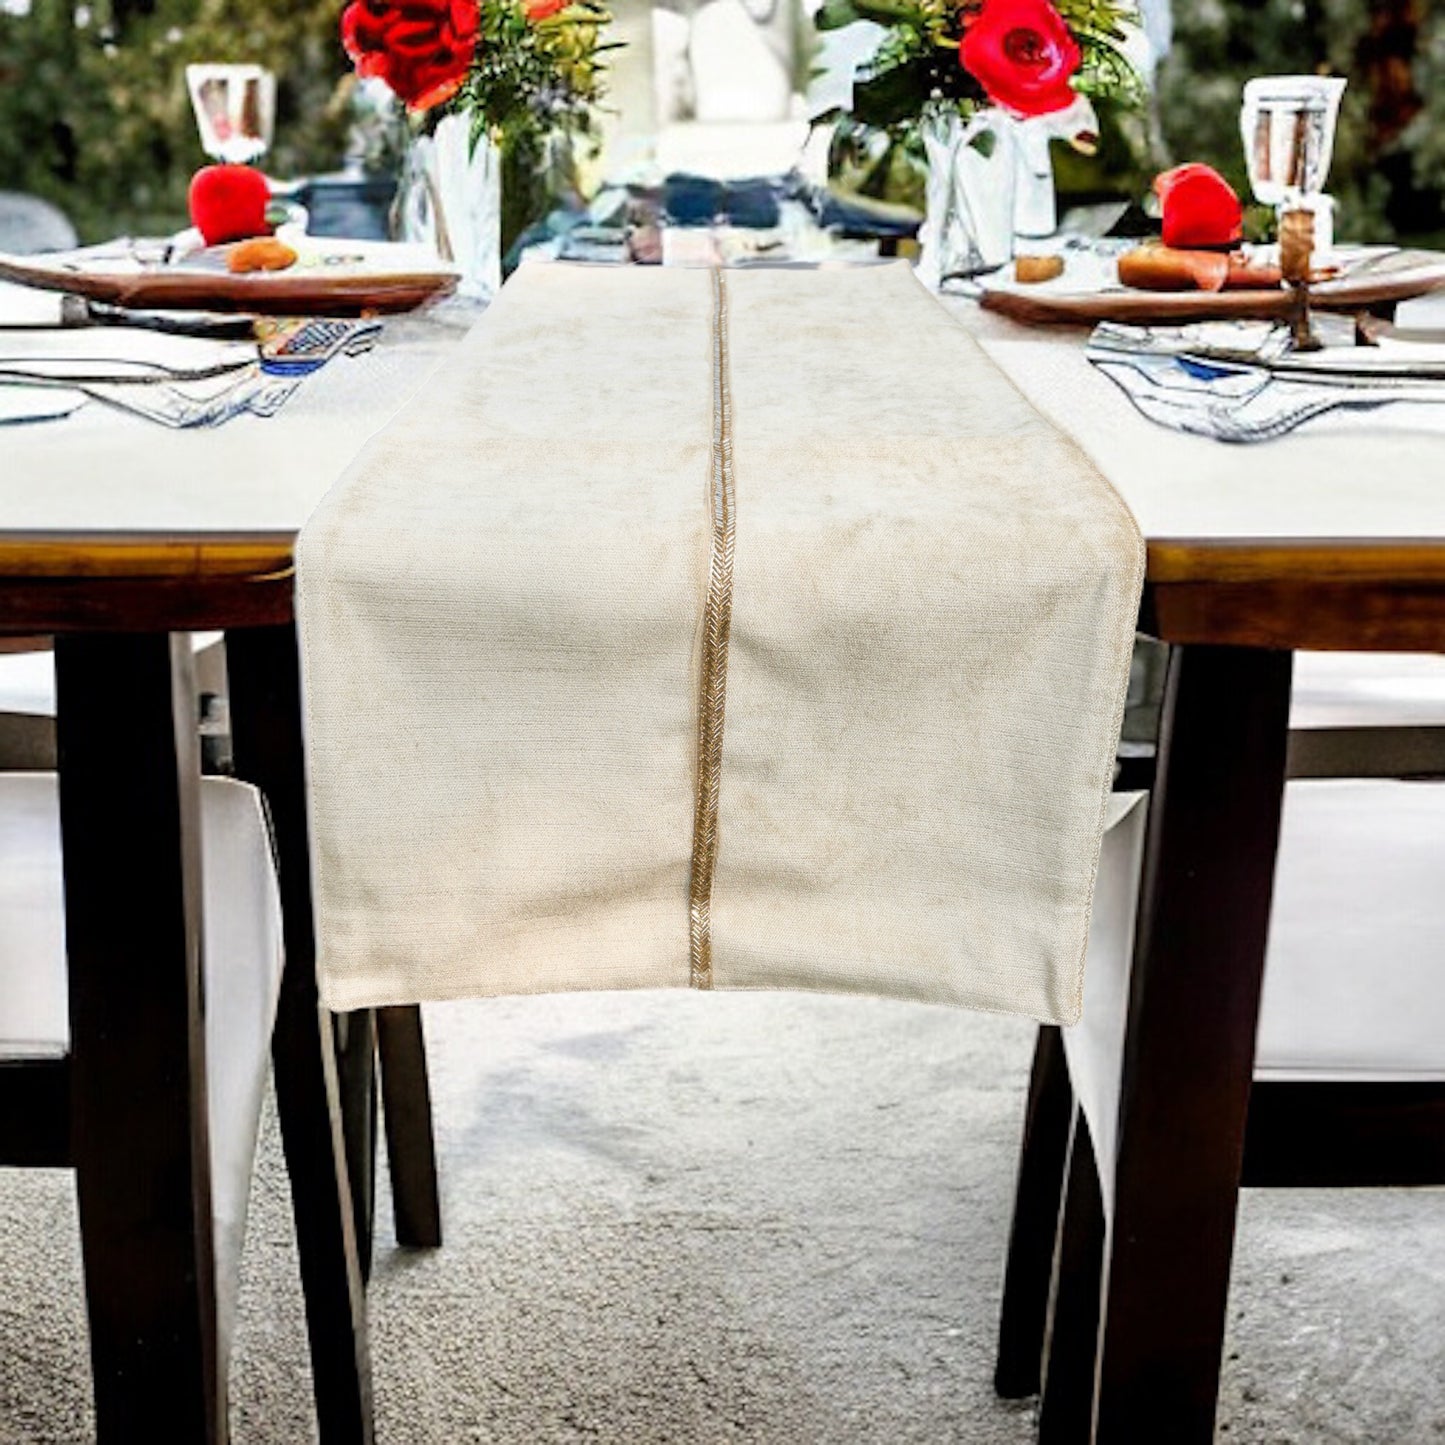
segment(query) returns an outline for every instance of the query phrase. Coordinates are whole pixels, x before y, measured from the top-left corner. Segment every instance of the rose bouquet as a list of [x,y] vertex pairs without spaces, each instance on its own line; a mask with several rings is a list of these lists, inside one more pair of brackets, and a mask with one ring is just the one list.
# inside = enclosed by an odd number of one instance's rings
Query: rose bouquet
[[861,171],[856,188],[876,194],[921,160],[926,171],[922,271],[929,284],[995,268],[1012,256],[1014,233],[1045,234],[1055,226],[1050,140],[1059,136],[1088,152],[1098,140],[1092,98],[1105,98],[1128,105],[1142,101],[1142,82],[1124,49],[1133,12],[1119,0],[826,0],[815,21],[825,31],[866,19],[884,27],[881,40],[854,80],[851,110],[822,118],[842,120],[834,153],[840,169]]
[[601,53],[617,46],[601,41],[611,15],[598,0],[351,0],[341,16],[342,41],[360,76],[381,78],[414,114],[462,112],[470,115],[477,135],[489,130],[509,136],[590,133],[605,83]]
[[1133,10],[1116,0],[891,0],[826,0],[815,20],[821,30],[835,29],[865,19],[886,27],[878,49],[855,83],[851,115],[862,124],[883,128],[915,125],[928,109],[950,108],[966,119],[984,106],[995,106],[1017,117],[1034,117],[1068,109],[1080,95],[1136,102],[1142,98],[1142,81],[1122,49]]
[[[432,143],[415,153],[426,193],[424,204],[438,248],[455,256],[480,242],[505,253],[528,224],[539,219],[556,193],[574,189],[573,144],[596,139],[596,114],[605,90],[604,53],[617,47],[603,38],[612,17],[600,0],[350,0],[340,20],[343,43],[360,76],[381,79],[407,107],[416,135]],[[475,194],[447,196],[446,191],[467,188]],[[473,235],[489,226],[501,237]]]

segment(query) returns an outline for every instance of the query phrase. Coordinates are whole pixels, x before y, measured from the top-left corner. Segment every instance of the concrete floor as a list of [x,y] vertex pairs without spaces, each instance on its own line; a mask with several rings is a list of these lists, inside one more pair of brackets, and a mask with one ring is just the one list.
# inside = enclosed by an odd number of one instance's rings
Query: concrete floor
[[[990,1390],[992,1335],[1032,1029],[1015,1022],[870,999],[675,994],[508,999],[429,1012],[449,1240],[435,1255],[398,1253],[383,1225],[371,1298],[379,1436],[384,1445],[578,1441],[1027,1445],[1033,1406],[1000,1404]],[[1445,1191],[1251,1193],[1244,1203],[1219,1439],[1256,1445],[1445,1442]],[[88,1385],[71,1188],[65,1174],[0,1172],[0,1443],[42,1445],[88,1438]],[[231,1393],[237,1445],[312,1440],[308,1373],[284,1181],[273,1120],[267,1117],[248,1237]]]

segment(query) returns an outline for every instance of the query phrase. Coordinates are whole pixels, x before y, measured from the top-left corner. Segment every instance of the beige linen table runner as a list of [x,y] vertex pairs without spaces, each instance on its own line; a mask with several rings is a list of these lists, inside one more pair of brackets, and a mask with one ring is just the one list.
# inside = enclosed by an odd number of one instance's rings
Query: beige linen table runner
[[1143,568],[1143,545],[1127,508],[1077,447],[1042,418],[904,267],[724,272],[524,266],[430,388],[370,444],[301,534],[298,561],[322,991],[332,1009],[501,993],[620,987],[800,987],[885,993],[1069,1022],[1077,1018],[1092,892]]

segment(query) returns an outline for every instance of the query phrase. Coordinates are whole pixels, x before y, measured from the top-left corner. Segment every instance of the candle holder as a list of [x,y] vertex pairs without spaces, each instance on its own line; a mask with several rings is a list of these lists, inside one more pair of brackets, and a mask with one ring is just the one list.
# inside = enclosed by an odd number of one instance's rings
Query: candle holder
[[1296,208],[1283,211],[1281,216],[1279,245],[1281,275],[1293,294],[1290,318],[1292,348],[1297,351],[1312,351],[1321,349],[1322,345],[1311,324],[1309,289],[1315,245],[1315,213],[1309,209]]

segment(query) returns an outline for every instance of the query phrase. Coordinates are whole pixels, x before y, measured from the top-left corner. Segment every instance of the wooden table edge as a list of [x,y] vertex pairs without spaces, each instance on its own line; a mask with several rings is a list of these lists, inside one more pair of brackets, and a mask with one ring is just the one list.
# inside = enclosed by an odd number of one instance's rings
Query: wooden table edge
[[1341,583],[1428,584],[1445,582],[1445,536],[1437,538],[1201,538],[1179,537],[1149,539],[1147,577],[1154,586],[1188,583]]
[[[296,533],[287,529],[266,531],[93,533],[80,531],[13,531],[0,534],[0,585],[16,579],[46,580],[186,578],[197,581],[226,577],[261,577],[291,570]],[[1147,577],[1151,584],[1273,582],[1445,582],[1445,536],[1437,538],[1257,538],[1166,537],[1149,539]]]
[[0,535],[0,587],[18,580],[55,582],[88,579],[185,579],[198,582],[223,578],[261,577],[289,571],[293,564],[295,531],[191,533],[177,532],[95,533],[79,531],[15,531]]
[[1445,539],[1417,538],[1180,538],[1151,539],[1141,627],[1167,643],[1214,644],[1301,651],[1445,652]]
[[[1156,538],[1149,541],[1142,626],[1165,641],[1311,650],[1372,650],[1445,653],[1445,538]],[[138,627],[196,630],[291,620],[295,532],[167,533],[106,534],[32,531],[0,534],[0,631],[14,634]]]

